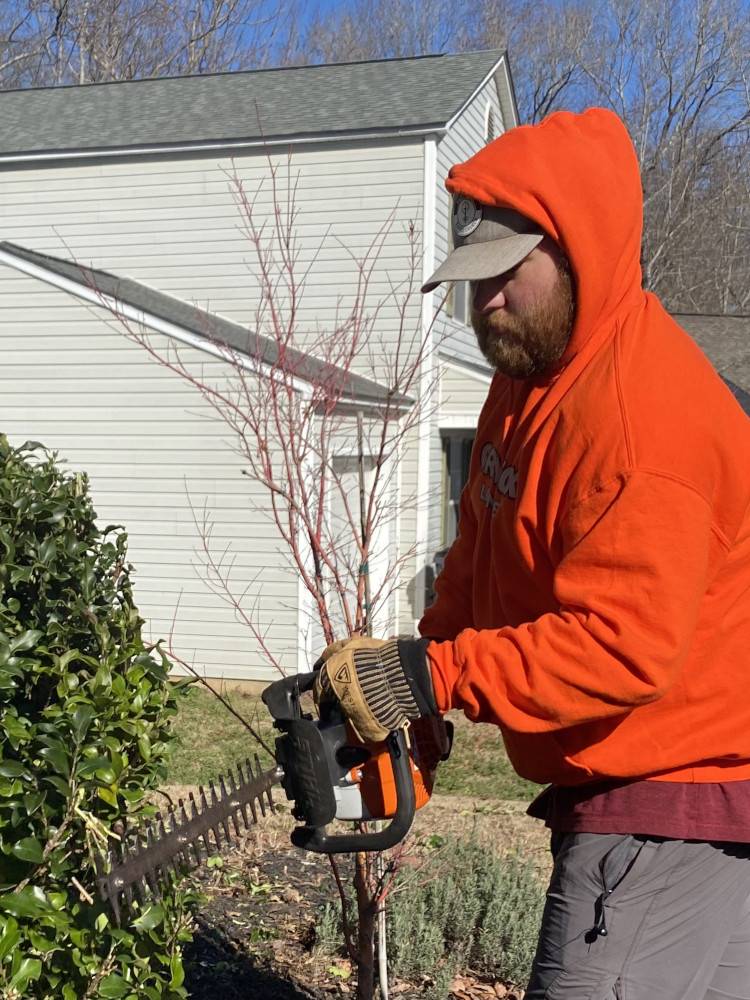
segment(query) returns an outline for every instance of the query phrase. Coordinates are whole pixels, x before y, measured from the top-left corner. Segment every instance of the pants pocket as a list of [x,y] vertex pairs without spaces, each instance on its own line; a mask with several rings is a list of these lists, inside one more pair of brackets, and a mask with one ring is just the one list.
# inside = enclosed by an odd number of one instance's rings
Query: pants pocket
[[593,941],[596,937],[606,937],[608,933],[606,917],[606,906],[617,889],[624,881],[636,862],[644,846],[644,839],[631,835],[624,835],[602,858],[599,864],[601,883],[601,892],[595,903],[594,923],[590,932]]
[[[616,1000],[620,972],[632,938],[631,921],[619,912],[623,897],[627,900],[631,888],[639,886],[650,863],[651,851],[647,849],[647,839],[628,835],[594,834],[567,834],[552,843],[555,865],[548,893],[537,952],[527,994],[528,1000]],[[607,911],[610,905],[619,909],[617,913]]]

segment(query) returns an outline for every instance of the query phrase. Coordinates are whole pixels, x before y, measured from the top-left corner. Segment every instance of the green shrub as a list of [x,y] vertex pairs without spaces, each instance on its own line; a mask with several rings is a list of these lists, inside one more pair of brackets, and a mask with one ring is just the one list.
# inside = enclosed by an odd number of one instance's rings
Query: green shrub
[[133,601],[124,532],[113,528],[98,530],[85,476],[66,474],[40,445],[28,444],[14,450],[0,435],[0,873],[0,995],[4,998],[174,998],[185,997],[180,947],[190,937],[186,897],[175,890],[126,918],[122,930],[113,926],[110,911],[97,897],[95,859],[120,823],[133,824],[146,810],[145,793],[163,780],[171,719],[176,712],[175,693],[167,678],[168,663],[160,653],[151,656],[141,637],[142,622]]

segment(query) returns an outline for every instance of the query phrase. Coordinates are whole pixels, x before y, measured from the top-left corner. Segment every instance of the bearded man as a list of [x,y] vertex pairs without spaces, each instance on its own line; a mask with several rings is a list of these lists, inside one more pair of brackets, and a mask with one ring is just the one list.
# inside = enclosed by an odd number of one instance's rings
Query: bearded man
[[374,740],[420,716],[460,709],[471,719],[499,725],[511,762],[522,776],[548,786],[529,808],[551,828],[555,862],[527,1000],[709,1000],[750,995],[750,422],[707,360],[640,282],[642,199],[636,154],[621,121],[611,112],[593,109],[581,115],[556,113],[537,126],[514,128],[450,172],[455,249],[422,290],[452,279],[472,282],[472,318],[480,347],[496,372],[480,418],[459,520],[459,533],[436,584],[437,598],[419,623],[423,639],[351,640],[328,648],[321,659],[318,696],[335,694],[359,734]]

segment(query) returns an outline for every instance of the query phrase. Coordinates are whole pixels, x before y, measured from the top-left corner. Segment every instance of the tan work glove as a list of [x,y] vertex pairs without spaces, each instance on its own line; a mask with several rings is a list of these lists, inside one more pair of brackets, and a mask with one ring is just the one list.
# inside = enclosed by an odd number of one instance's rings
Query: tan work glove
[[366,637],[355,637],[329,645],[314,666],[320,669],[313,688],[316,704],[335,698],[360,739],[366,742],[381,742],[391,732],[407,725],[410,720],[437,713],[429,667],[425,652],[429,640],[401,639],[379,640]]

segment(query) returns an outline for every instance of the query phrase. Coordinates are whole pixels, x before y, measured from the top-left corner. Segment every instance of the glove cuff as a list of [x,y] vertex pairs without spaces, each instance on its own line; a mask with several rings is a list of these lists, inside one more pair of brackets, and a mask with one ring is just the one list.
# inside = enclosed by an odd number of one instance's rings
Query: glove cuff
[[431,673],[426,651],[431,639],[427,638],[420,639],[401,639],[397,640],[398,649],[401,666],[418,710],[418,717],[439,714],[433,688]]

